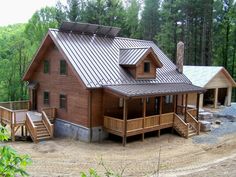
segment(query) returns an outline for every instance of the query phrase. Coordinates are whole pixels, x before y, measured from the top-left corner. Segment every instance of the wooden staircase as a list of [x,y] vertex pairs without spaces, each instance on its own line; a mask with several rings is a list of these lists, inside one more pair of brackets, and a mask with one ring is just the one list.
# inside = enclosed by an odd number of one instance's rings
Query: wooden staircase
[[34,112],[27,112],[26,117],[26,119],[25,124],[30,136],[31,136],[32,140],[36,143],[40,141],[53,138],[54,125],[51,123],[47,115],[43,110],[42,113]]
[[36,128],[36,139],[40,141],[41,140],[49,139],[51,138],[50,133],[47,129],[47,128],[43,122],[42,120],[40,121],[35,121],[33,122]]
[[182,117],[176,114],[174,116],[174,123],[173,127],[177,133],[181,135],[183,137],[188,138],[196,135],[200,133],[200,125],[198,121],[189,113],[187,113],[187,122],[188,123],[184,122],[183,118],[180,118]]

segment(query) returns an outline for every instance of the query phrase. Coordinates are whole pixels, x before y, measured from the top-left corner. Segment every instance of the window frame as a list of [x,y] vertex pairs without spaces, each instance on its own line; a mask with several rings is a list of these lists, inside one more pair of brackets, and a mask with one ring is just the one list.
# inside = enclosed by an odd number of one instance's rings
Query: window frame
[[[144,73],[150,73],[151,69],[151,62],[149,61],[144,61],[143,69]],[[148,70],[145,69],[149,68],[148,69]],[[148,67],[147,68],[147,66],[148,66]]]
[[[59,97],[59,108],[65,110],[67,110],[67,103],[68,99],[67,101],[67,95],[65,94],[60,94]],[[63,102],[61,101],[66,101],[65,102],[63,107]],[[63,97],[65,98],[62,98]],[[63,100],[63,99],[64,99],[65,100]]]
[[[48,91],[44,91],[43,94],[43,104],[46,105],[50,105],[50,92]],[[48,98],[46,100],[45,96],[46,98],[46,93]]]
[[[60,68],[59,69],[60,75],[67,75],[68,71],[68,68],[66,60],[62,59],[60,61]],[[63,64],[65,64],[64,67],[65,67],[65,71],[62,70]]]
[[[44,63],[43,66],[43,73],[45,74],[49,74],[50,72],[50,61],[47,59],[45,59],[43,63]],[[47,67],[46,66],[47,63]],[[47,70],[45,69],[47,68]]]

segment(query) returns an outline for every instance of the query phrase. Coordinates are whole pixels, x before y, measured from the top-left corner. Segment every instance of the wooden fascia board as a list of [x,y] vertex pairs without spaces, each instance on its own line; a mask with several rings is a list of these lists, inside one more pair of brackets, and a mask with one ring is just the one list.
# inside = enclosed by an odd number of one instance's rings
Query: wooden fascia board
[[152,59],[156,66],[156,67],[161,68],[163,65],[155,53],[152,48],[149,48],[145,53],[136,64],[135,66],[137,67],[142,61],[146,59],[146,58],[150,53],[152,55]]
[[48,31],[41,43],[39,48],[38,48],[31,61],[27,69],[22,78],[23,81],[27,81],[30,76],[29,75],[31,74],[32,66],[35,62],[36,59],[37,61],[37,57],[41,51],[44,46],[45,42],[49,36],[49,32]]
[[225,76],[228,81],[231,85],[232,87],[236,87],[236,83],[228,72],[223,66],[222,69],[220,69],[207,83],[202,87],[206,88],[210,89],[210,87],[208,88],[208,84],[214,79],[218,76],[217,75],[221,73],[222,72]]

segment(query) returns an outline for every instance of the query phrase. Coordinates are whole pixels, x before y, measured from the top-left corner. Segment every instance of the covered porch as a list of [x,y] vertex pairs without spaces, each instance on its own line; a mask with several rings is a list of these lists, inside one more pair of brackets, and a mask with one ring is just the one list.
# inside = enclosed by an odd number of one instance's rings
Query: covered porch
[[[201,88],[186,84],[186,86],[179,84],[164,84],[165,89],[163,89],[163,84],[156,84],[144,85],[140,84],[138,85],[131,85],[109,86],[105,87],[105,91],[103,100],[104,114],[104,130],[112,134],[122,137],[124,147],[127,141],[127,137],[140,134],[144,141],[144,135],[148,132],[157,131],[157,136],[160,136],[161,129],[170,128],[174,129],[182,136],[186,138],[194,134],[199,134],[198,112],[199,108],[199,95],[203,91]],[[188,94],[194,92],[198,94],[195,107],[188,107]],[[177,92],[173,91],[179,87],[183,88]]]

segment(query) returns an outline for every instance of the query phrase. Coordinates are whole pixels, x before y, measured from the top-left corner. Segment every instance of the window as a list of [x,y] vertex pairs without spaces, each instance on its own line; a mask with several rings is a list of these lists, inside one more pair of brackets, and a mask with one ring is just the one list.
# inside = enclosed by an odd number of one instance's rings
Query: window
[[173,95],[168,95],[166,96],[165,97],[165,103],[173,103]]
[[49,105],[50,103],[50,93],[47,91],[45,91],[44,94],[44,100],[43,100],[45,105]]
[[44,71],[45,75],[47,73],[49,73],[50,67],[50,65],[49,60],[44,60]]
[[67,96],[62,94],[60,96],[60,108],[63,109],[67,109]]
[[144,73],[149,73],[150,71],[150,62],[144,62]]
[[67,75],[67,64],[65,60],[60,60],[60,74],[63,75]]

